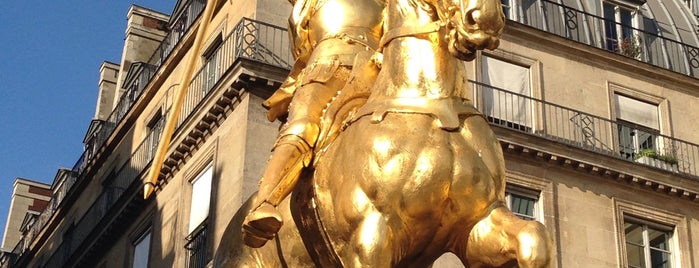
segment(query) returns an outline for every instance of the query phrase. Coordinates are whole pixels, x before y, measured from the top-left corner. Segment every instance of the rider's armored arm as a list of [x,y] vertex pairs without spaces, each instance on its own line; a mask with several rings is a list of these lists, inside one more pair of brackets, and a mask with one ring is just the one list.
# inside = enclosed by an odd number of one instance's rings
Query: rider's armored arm
[[288,108],[292,98],[298,86],[297,81],[301,72],[305,67],[306,63],[300,59],[298,59],[292,68],[289,75],[282,84],[279,89],[276,90],[271,97],[270,97],[261,104],[268,109],[267,118],[270,122],[272,122],[282,117],[288,113]]
[[288,0],[293,6],[292,14],[289,20],[290,28],[289,30],[292,52],[296,60],[288,76],[277,91],[263,103],[263,106],[269,110],[267,117],[269,121],[273,121],[287,114],[289,105],[296,90],[300,85],[298,84],[299,76],[306,66],[312,50],[312,48],[308,33],[308,17],[311,7],[315,4],[315,0]]

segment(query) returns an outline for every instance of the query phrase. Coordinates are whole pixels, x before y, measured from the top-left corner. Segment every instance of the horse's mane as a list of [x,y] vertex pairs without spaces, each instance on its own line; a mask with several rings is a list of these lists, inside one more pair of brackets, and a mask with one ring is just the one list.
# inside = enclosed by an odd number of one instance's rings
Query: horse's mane
[[445,0],[406,0],[410,6],[414,8],[418,8],[428,12],[435,20],[439,20],[446,24],[449,24],[449,21],[453,19],[453,11],[449,11],[449,8],[444,5],[449,2]]
[[429,3],[432,1],[424,0],[407,0],[408,4],[413,7],[422,9],[431,13],[434,15],[435,11],[435,8],[432,3]]

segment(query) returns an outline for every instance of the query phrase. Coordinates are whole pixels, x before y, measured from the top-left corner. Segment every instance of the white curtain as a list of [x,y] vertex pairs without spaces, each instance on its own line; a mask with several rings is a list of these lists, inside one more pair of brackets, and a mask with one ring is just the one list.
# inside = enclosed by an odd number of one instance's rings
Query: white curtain
[[530,68],[517,65],[483,55],[482,59],[482,82],[496,88],[494,89],[484,88],[483,92],[484,110],[485,115],[509,122],[531,127],[532,117],[531,104],[528,99],[511,93],[520,94],[531,98],[531,93]]
[[209,211],[211,192],[211,188],[213,173],[213,165],[208,165],[193,182],[190,212],[189,233],[193,231],[207,218]]
[[643,126],[657,130],[659,130],[659,117],[657,105],[652,104],[633,99],[622,95],[615,94],[616,110],[617,118]]

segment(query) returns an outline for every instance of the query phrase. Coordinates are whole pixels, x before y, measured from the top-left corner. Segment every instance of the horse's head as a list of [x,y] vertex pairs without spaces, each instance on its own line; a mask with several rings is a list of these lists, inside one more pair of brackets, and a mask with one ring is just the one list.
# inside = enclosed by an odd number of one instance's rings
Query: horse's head
[[505,23],[505,19],[502,9],[500,0],[426,0],[432,3],[438,16],[446,25],[449,52],[461,60],[474,60],[477,50],[488,49],[495,49],[499,44],[499,38],[503,30]]

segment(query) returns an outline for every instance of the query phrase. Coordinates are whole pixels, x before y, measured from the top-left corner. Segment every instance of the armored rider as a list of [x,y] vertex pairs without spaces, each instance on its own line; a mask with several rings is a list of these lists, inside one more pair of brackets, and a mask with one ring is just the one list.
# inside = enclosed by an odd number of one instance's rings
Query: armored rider
[[321,118],[326,107],[347,82],[357,54],[364,51],[372,52],[377,49],[382,32],[383,12],[385,5],[384,0],[290,0],[293,8],[289,21],[289,30],[296,62],[289,76],[282,85],[263,105],[269,109],[268,118],[271,122],[284,116],[288,110],[287,122],[282,126],[261,180],[258,193],[258,202],[243,223],[243,234],[246,245],[253,247],[260,247],[275,236],[282,225],[282,217],[276,208],[286,196],[290,194],[299,178],[303,168],[309,166],[313,157],[313,149],[318,141]]

